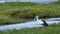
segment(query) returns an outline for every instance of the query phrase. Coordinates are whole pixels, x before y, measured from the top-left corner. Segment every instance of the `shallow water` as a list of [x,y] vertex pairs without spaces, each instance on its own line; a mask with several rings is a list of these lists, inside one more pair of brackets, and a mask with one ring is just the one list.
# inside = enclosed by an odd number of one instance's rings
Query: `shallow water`
[[25,2],[33,2],[40,3],[47,4],[53,2],[57,2],[59,0],[20,0],[18,1]]
[[33,2],[40,3],[47,4],[53,2],[57,2],[59,0],[0,0],[0,1],[11,2],[17,2],[15,1],[22,2]]
[[[38,27],[42,27],[42,25],[39,25],[41,24],[36,21],[29,21],[25,23],[16,24],[10,25],[6,25],[0,26],[0,30],[4,30],[2,31],[6,30],[17,29],[18,30],[24,28],[29,28]],[[48,24],[48,25],[56,23],[57,25],[60,21],[59,19],[60,19],[60,18],[59,18],[50,18],[45,20]],[[57,22],[57,20],[58,20],[58,21]]]
[[0,1],[0,3],[5,3],[5,1]]

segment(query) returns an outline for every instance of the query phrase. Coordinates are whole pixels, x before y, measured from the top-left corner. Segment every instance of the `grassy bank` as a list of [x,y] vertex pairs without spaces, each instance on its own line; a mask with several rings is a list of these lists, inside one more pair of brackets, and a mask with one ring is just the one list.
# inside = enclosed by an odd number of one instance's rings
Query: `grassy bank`
[[39,4],[27,2],[13,2],[9,3],[8,2],[4,3],[0,3],[0,24],[4,24],[17,23],[15,22],[20,23],[24,21],[25,23],[25,20],[21,20],[21,18],[25,18],[23,19],[27,18],[31,18],[30,19],[34,18],[35,15],[37,15],[41,18],[45,18],[56,17],[60,17],[60,4],[57,4],[60,2],[48,4]]
[[34,28],[29,28],[18,30],[12,30],[4,31],[0,31],[0,34],[60,34],[60,24],[53,24],[55,25],[51,25],[47,27]]
[[35,17],[33,16],[38,15],[40,17],[47,17],[45,18],[52,17],[60,17],[59,15],[60,13],[60,4],[54,3],[48,4],[46,5],[42,4],[38,4],[27,2],[16,2],[18,3],[11,2],[13,3],[9,3],[1,4],[0,8],[1,6],[0,11],[1,9],[0,13],[1,12],[0,14],[3,15],[15,16],[24,17],[22,18],[29,17],[27,18],[31,17]]

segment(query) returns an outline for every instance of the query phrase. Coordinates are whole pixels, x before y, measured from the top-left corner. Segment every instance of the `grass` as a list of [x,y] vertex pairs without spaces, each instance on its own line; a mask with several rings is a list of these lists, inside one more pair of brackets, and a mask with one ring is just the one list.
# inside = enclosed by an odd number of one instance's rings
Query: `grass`
[[[21,17],[32,17],[36,15],[40,16],[41,17],[47,17],[45,18],[50,17],[59,17],[60,12],[59,14],[60,11],[59,8],[60,10],[60,4],[55,3],[57,4],[48,4],[46,5],[42,4],[38,4],[27,2],[20,2],[14,3],[16,2],[10,2],[12,3],[8,3],[2,4],[0,6],[1,8],[0,9],[1,10],[0,13],[1,15],[5,15],[14,16],[15,15]],[[13,9],[13,10],[12,11],[12,9]]]
[[19,23],[20,22],[25,22],[20,19],[16,19],[6,16],[0,16],[0,25],[11,24]]
[[10,2],[12,3],[5,2],[7,3],[0,3],[0,24],[4,23],[4,24],[8,23],[9,25],[11,23],[12,24],[17,22],[20,23],[24,21],[25,22],[27,20],[21,20],[22,18],[24,19],[27,18],[25,19],[29,18],[27,19],[32,19],[37,15],[41,18],[45,18],[56,17],[60,17],[60,4],[57,4],[60,2],[48,4],[40,4],[28,2]]
[[33,28],[27,28],[19,30],[12,30],[4,31],[0,31],[0,34],[58,34],[56,33],[60,34],[60,24],[53,24],[47,27],[43,27]]

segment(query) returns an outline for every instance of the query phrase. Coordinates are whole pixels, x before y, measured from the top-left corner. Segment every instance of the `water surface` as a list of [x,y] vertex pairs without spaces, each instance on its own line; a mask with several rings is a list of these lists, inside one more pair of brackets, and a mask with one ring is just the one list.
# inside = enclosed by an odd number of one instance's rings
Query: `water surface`
[[[0,26],[0,30],[4,30],[2,31],[6,30],[17,29],[18,30],[24,28],[29,28],[38,27],[42,27],[44,25],[39,25],[41,24],[36,21],[27,21],[26,23],[14,24],[10,25],[6,25]],[[59,24],[60,22],[60,18],[50,18],[45,20],[48,24],[48,25],[56,23],[57,24]]]
[[0,1],[4,2],[2,1],[9,2],[33,2],[40,3],[47,4],[53,2],[58,2],[58,0],[0,0]]
[[57,2],[59,0],[20,0],[18,1],[25,2],[33,2],[40,3],[47,4],[53,2]]

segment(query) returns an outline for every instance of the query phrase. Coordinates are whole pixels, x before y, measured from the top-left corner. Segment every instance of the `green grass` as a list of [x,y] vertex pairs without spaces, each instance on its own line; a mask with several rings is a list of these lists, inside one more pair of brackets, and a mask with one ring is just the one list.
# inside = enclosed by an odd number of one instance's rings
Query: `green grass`
[[48,5],[42,4],[38,4],[27,2],[20,2],[14,3],[16,2],[10,2],[12,3],[8,3],[2,4],[0,6],[0,11],[1,9],[0,14],[3,15],[7,15],[11,16],[14,15],[12,16],[16,15],[14,16],[25,17],[32,17],[36,15],[40,16],[41,17],[47,17],[45,18],[50,17],[60,17],[59,15],[60,15],[59,11],[60,13],[60,4],[55,3],[47,4]]
[[0,25],[9,24],[13,24],[21,22],[26,22],[20,19],[15,19],[8,16],[0,16]]
[[[35,15],[37,15],[41,18],[45,18],[56,17],[60,17],[60,1],[56,3],[46,4],[39,4],[27,2],[15,2],[7,3],[9,2],[5,3],[0,3],[0,25],[9,24],[20,23],[24,21],[24,22],[27,21],[20,18],[28,18],[32,19]],[[48,27],[34,28],[27,28],[19,30],[14,30],[16,29],[12,30],[4,31],[0,31],[0,34],[60,34],[60,25],[54,25],[56,24],[52,25]]]
[[0,3],[0,24],[5,23],[3,24],[10,23],[8,24],[12,23],[12,24],[17,22],[20,23],[24,21],[25,22],[27,20],[21,20],[22,18],[26,19],[24,18],[28,19],[26,18],[33,19],[33,17],[37,15],[41,18],[45,18],[56,17],[60,17],[60,4],[57,4],[60,2],[48,4],[40,4],[28,2],[13,2],[9,3],[7,2],[5,3]]
[[4,31],[0,31],[0,34],[60,34],[60,24],[53,24],[55,25],[51,25],[47,27],[43,27],[33,28],[27,28],[19,30],[12,30]]

